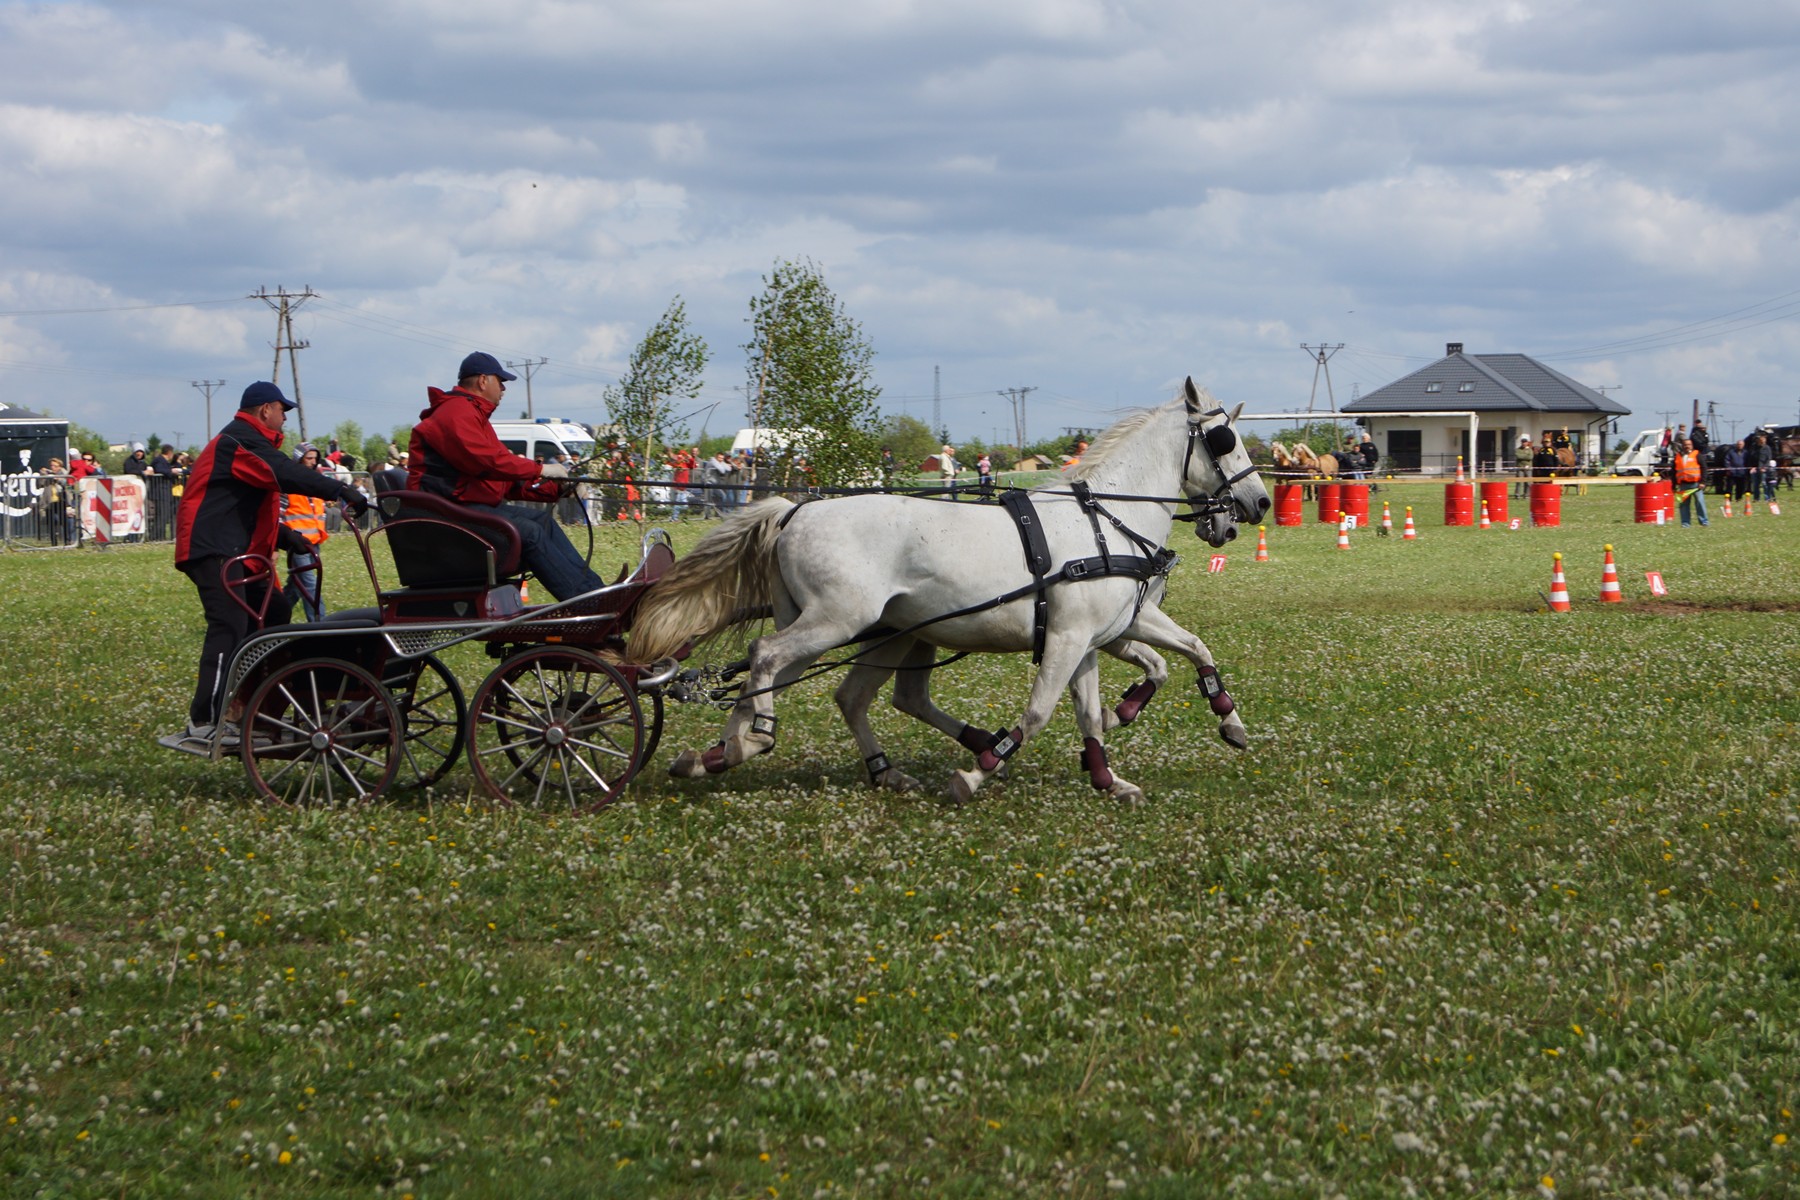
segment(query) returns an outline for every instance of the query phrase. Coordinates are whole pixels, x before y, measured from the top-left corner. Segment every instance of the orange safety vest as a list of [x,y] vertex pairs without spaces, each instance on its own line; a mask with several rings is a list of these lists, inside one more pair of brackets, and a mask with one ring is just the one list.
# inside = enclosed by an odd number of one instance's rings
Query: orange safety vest
[[325,499],[290,493],[287,497],[282,519],[285,524],[293,528],[316,547],[328,538],[324,518],[326,503]]
[[1692,454],[1677,454],[1676,459],[1676,474],[1678,482],[1691,483],[1697,483],[1701,481],[1703,476],[1700,453],[1697,451]]

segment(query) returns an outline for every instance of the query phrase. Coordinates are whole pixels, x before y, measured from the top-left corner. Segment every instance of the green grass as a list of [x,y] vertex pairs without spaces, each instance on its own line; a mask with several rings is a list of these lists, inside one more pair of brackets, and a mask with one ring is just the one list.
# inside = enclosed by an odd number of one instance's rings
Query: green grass
[[[1800,511],[1686,531],[1631,525],[1628,488],[1567,497],[1561,530],[1444,530],[1437,487],[1384,490],[1421,519],[1418,543],[1361,533],[1339,554],[1333,527],[1270,528],[1271,563],[1253,564],[1253,528],[1215,576],[1186,532],[1167,608],[1209,641],[1251,733],[1248,752],[1224,748],[1184,666],[1136,725],[1109,738],[1115,769],[1150,792],[1147,804],[1119,808],[1087,788],[1068,710],[968,807],[868,791],[823,679],[784,696],[778,750],[718,779],[672,782],[661,771],[677,748],[715,739],[720,713],[674,705],[659,760],[623,803],[579,821],[492,810],[468,796],[465,771],[441,795],[346,814],[267,811],[252,803],[240,769],[167,753],[153,744],[184,712],[199,635],[197,602],[161,547],[0,556],[0,613],[10,650],[0,689],[0,1012],[0,1166],[14,1195],[603,1196],[1225,1195],[1258,1196],[1792,1194],[1800,1128],[1800,932],[1796,923]],[[1013,722],[1030,679],[1026,660],[967,659],[935,681],[944,706],[991,727]],[[876,722],[897,765],[938,788],[963,752],[885,709]],[[327,544],[331,603],[364,603],[351,544]],[[1597,604],[1602,544],[1614,544],[1628,604]],[[1563,552],[1576,612],[1542,611],[1555,550]],[[635,536],[602,532],[597,563],[635,557]],[[1661,570],[1671,595],[1651,603],[1646,569]],[[1131,681],[1109,662],[1109,695]]]

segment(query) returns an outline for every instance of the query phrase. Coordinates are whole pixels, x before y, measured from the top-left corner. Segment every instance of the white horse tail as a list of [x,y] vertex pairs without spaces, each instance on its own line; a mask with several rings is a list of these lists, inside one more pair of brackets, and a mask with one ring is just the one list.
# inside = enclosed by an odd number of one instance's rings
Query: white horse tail
[[780,520],[795,506],[788,500],[769,497],[733,514],[682,557],[645,593],[635,609],[627,647],[633,661],[648,664],[678,653],[685,645],[766,616],[772,600],[771,582],[774,577],[774,555]]

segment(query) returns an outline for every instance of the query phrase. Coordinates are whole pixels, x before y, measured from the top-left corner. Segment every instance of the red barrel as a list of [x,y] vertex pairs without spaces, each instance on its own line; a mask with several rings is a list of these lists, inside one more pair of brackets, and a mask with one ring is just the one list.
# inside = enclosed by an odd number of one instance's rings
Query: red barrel
[[1486,505],[1490,521],[1503,525],[1508,519],[1509,482],[1481,482],[1481,501]]
[[1274,503],[1275,525],[1280,526],[1300,526],[1304,523],[1303,508],[1303,485],[1296,483],[1277,483],[1274,489]]
[[1336,483],[1323,483],[1315,485],[1315,489],[1318,506],[1318,521],[1322,523],[1338,523],[1341,506],[1341,485]]
[[1530,487],[1530,512],[1532,524],[1537,527],[1560,526],[1560,506],[1562,485],[1558,483],[1541,483],[1533,482]]
[[1348,482],[1340,485],[1339,503],[1343,512],[1356,519],[1357,528],[1367,528],[1369,521],[1369,484]]
[[1660,512],[1665,520],[1669,519],[1664,497],[1673,490],[1667,480],[1652,478],[1635,486],[1635,523],[1656,523]]
[[1444,525],[1449,526],[1473,526],[1473,501],[1474,485],[1469,482],[1445,484],[1445,492]]

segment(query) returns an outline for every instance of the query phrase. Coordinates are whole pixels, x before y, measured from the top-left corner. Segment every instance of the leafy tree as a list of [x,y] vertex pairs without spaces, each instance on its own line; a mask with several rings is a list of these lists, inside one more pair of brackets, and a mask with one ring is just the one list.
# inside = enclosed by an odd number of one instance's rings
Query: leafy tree
[[686,440],[687,427],[670,420],[675,402],[691,401],[699,395],[709,351],[704,339],[690,330],[683,300],[677,295],[637,346],[619,383],[604,390],[603,399],[619,436],[636,451],[654,461],[657,442],[672,443]]
[[[881,389],[870,380],[873,352],[857,323],[849,318],[814,263],[780,260],[764,281],[764,290],[750,302],[751,340],[744,345],[753,425],[799,435],[793,452],[806,458],[811,470],[810,482],[828,485],[849,483],[870,477],[878,465],[882,425],[876,403]],[[787,483],[793,474],[791,458],[773,481]]]
[[937,452],[943,443],[924,422],[914,417],[905,414],[888,417],[879,434],[881,445],[891,449],[900,470],[907,473],[914,472],[925,458]]

